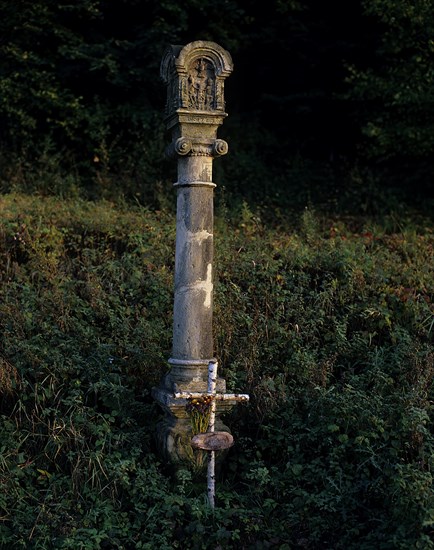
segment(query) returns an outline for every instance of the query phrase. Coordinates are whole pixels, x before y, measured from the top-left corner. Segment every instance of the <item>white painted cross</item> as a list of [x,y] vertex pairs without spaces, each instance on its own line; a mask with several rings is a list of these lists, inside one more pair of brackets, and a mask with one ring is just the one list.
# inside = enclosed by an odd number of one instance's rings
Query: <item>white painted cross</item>
[[[233,444],[233,436],[227,432],[215,432],[215,422],[216,400],[230,400],[244,402],[249,401],[249,395],[245,394],[216,394],[217,371],[218,365],[217,361],[211,361],[208,366],[208,382],[207,395],[212,395],[211,407],[208,431],[194,436],[191,441],[192,447],[208,451],[207,485],[208,497],[208,501],[211,508],[215,509],[215,451],[230,448]],[[174,394],[175,399],[191,399],[203,397],[203,393],[178,392]]]

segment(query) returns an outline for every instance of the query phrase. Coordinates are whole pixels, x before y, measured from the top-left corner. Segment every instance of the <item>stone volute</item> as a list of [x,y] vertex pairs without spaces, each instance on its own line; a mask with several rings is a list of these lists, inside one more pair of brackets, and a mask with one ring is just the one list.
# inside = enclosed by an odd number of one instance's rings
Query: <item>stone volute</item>
[[[212,169],[213,159],[227,153],[229,147],[225,141],[217,138],[217,130],[225,118],[224,82],[233,70],[232,59],[228,52],[214,42],[196,41],[184,46],[170,46],[163,56],[160,74],[167,87],[167,99],[165,113],[166,128],[171,132],[172,140],[165,153],[178,162],[178,178],[174,185],[177,190],[177,202],[173,333],[172,355],[168,361],[171,367],[160,387],[153,389],[153,396],[167,413],[158,431],[160,446],[169,458],[176,461],[183,458],[186,442],[189,437],[189,421],[185,410],[186,400],[173,397],[176,392],[206,392],[209,362],[214,361],[213,328],[213,195],[215,185],[212,181]],[[228,400],[219,402],[216,414],[234,405]],[[218,379],[217,392],[225,392],[224,379]]]

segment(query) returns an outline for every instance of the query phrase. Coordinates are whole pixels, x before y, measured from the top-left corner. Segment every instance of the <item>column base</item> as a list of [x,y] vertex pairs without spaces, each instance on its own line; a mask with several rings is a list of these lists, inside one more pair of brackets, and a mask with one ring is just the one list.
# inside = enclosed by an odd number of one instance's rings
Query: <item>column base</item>
[[[172,368],[164,378],[162,385],[167,391],[175,393],[180,392],[199,392],[206,393],[208,386],[208,367],[210,362],[214,362],[217,360],[213,358],[202,360],[187,360],[170,358],[168,362]],[[226,389],[226,381],[222,378],[217,379],[216,391],[219,393],[225,393]]]
[[[188,399],[174,397],[174,393],[163,387],[157,387],[152,390],[153,397],[161,407],[165,414],[157,425],[156,434],[157,448],[164,459],[177,467],[184,466],[198,473],[202,467],[206,468],[207,452],[193,449],[191,445],[191,438],[195,435],[192,431],[191,422],[186,409]],[[215,427],[216,431],[225,431],[230,433],[230,430],[219,417],[222,413],[229,412],[237,402],[230,400],[216,401],[216,418]],[[223,459],[225,451],[216,453],[216,461]],[[190,391],[183,388],[182,391]],[[225,380],[221,379],[224,385]]]

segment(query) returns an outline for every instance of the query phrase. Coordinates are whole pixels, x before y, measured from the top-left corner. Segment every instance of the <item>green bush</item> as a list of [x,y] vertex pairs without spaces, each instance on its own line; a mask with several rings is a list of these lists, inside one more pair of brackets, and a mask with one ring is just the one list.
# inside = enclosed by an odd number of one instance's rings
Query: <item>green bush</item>
[[380,158],[416,157],[420,163],[428,161],[434,147],[429,113],[433,111],[433,80],[434,76],[432,55],[434,48],[432,37],[434,26],[433,10],[434,6],[432,0],[422,0],[413,5],[403,1],[377,0],[362,0],[364,14],[372,18],[376,36],[375,44],[376,54],[370,67],[350,67],[348,79],[351,89],[350,96],[360,102],[359,116],[370,154]]
[[126,548],[290,548],[383,549],[434,548],[432,381],[434,373],[432,233],[425,220],[397,231],[394,224],[319,216],[310,210],[284,224],[282,215],[269,227],[245,203],[228,211],[221,202],[216,219],[215,347],[228,388],[250,392],[251,404],[235,408],[227,419],[237,442],[225,461],[217,485],[217,509],[212,513],[205,501],[205,481],[182,469],[174,478],[156,456],[153,436],[159,413],[149,394],[164,373],[171,346],[172,284],[175,229],[173,213],[109,203],[9,195],[0,198],[0,273],[0,481],[0,546],[6,548]]

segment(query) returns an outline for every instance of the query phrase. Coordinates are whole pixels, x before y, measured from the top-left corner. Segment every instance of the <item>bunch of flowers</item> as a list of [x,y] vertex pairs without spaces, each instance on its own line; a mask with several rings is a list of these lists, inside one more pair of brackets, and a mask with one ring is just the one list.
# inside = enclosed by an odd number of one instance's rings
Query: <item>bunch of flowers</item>
[[193,435],[206,432],[208,428],[209,424],[211,410],[211,406],[213,399],[213,395],[205,395],[199,398],[189,398],[186,406],[186,410],[190,417],[192,426]]

